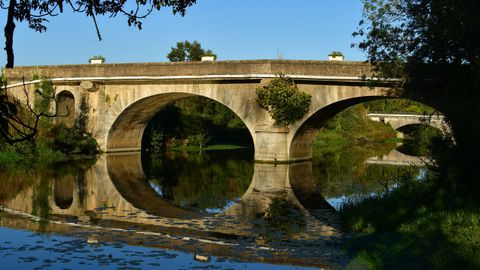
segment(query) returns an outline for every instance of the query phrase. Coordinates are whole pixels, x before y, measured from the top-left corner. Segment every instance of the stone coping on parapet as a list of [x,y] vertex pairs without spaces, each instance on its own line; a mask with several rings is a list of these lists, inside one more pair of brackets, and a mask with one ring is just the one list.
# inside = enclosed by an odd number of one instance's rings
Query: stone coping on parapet
[[369,77],[372,73],[370,64],[363,62],[341,62],[306,60],[230,60],[226,61],[204,62],[171,62],[137,63],[91,64],[61,65],[21,66],[10,69],[4,69],[4,73],[7,80],[18,81],[24,78],[27,80],[31,79],[34,75],[55,78],[94,77],[113,77],[136,76],[177,76],[200,75],[223,75],[228,74],[232,75],[245,74],[273,74],[323,76],[351,77],[358,78]]

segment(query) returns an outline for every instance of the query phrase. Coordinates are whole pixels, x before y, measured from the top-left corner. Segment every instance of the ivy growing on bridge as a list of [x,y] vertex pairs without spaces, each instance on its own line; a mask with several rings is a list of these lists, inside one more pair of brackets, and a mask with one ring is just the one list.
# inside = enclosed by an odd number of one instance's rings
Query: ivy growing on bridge
[[299,120],[308,112],[311,101],[311,95],[303,92],[298,89],[294,81],[290,78],[283,75],[280,76],[271,81],[269,84],[261,88],[256,89],[258,103],[262,108],[266,109],[274,120],[276,125],[285,127]]

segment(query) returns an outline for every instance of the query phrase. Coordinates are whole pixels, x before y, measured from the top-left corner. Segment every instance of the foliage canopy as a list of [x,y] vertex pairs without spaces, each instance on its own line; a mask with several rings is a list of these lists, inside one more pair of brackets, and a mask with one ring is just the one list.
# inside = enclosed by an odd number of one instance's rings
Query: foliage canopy
[[202,48],[200,43],[197,41],[190,43],[189,41],[177,42],[176,47],[172,47],[170,52],[166,57],[172,62],[195,61],[201,61],[202,56],[212,56],[216,59],[217,55],[213,53],[210,49],[206,50]]
[[260,106],[268,111],[271,116],[275,121],[275,124],[279,126],[287,126],[302,118],[308,111],[311,101],[311,97],[309,94],[299,91],[293,79],[282,75],[273,80],[267,85],[261,88],[257,88],[257,101]]
[[[27,104],[21,104],[19,100],[8,94],[5,81],[3,82],[0,88],[0,142],[5,141],[9,143],[13,143],[25,140],[33,140],[38,131],[38,127],[42,123],[41,119],[55,117],[57,113],[56,98],[55,90],[51,82],[47,80],[41,80],[40,83],[35,84],[34,99],[34,106],[29,102],[30,97],[25,85],[24,86],[24,93]],[[51,106],[52,102],[56,104],[52,107]]]
[[358,231],[376,232],[359,239],[358,245],[354,250],[373,268],[402,268],[449,269],[454,268],[479,269],[478,251],[474,247],[478,246],[479,217],[478,206],[480,145],[478,141],[480,134],[480,75],[480,38],[479,26],[480,1],[430,0],[364,0],[364,18],[354,36],[364,37],[356,46],[367,52],[368,60],[375,66],[376,76],[387,78],[402,78],[401,85],[407,97],[415,98],[440,110],[446,117],[453,131],[455,143],[445,140],[432,146],[432,155],[438,166],[431,168],[424,181],[412,181],[403,183],[399,188],[384,196],[366,198],[361,202],[353,202],[342,209],[346,225]]
[[329,56],[334,57],[340,56],[344,56],[342,52],[340,51],[332,51],[329,55]]
[[38,32],[43,32],[47,30],[46,24],[49,20],[48,18],[56,16],[68,9],[75,13],[83,14],[88,17],[91,17],[96,29],[98,38],[101,40],[101,36],[97,22],[96,17],[100,15],[107,15],[114,17],[120,14],[126,17],[129,26],[134,26],[141,30],[143,21],[155,10],[159,11],[163,7],[171,7],[174,14],[184,15],[188,7],[196,3],[196,0],[141,0],[137,1],[119,0],[101,0],[97,1],[83,0],[72,1],[70,0],[58,0],[54,1],[48,0],[0,0],[0,8],[7,10],[7,18],[4,30],[6,41],[5,48],[7,55],[7,62],[6,67],[11,69],[14,65],[13,40],[15,26],[15,22],[27,22],[29,27]]
[[377,76],[387,78],[403,78],[402,83],[406,96],[423,102],[442,112],[452,127],[455,143],[446,143],[446,147],[439,147],[434,159],[438,162],[439,175],[458,190],[471,191],[480,189],[480,173],[478,169],[480,157],[480,145],[478,141],[480,134],[480,107],[477,102],[480,98],[480,66],[479,62],[480,52],[480,39],[474,37],[480,36],[480,27],[478,27],[478,14],[480,14],[480,1],[429,0],[364,0],[364,18],[359,24],[359,29],[352,35],[364,38],[356,45],[367,53],[368,59],[375,67]]

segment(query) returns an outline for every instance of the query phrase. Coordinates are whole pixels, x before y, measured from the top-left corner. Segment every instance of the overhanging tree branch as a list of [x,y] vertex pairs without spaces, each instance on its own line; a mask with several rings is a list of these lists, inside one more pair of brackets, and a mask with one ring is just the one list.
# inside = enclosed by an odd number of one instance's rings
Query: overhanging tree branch
[[[46,24],[48,21],[47,17],[54,17],[63,12],[65,6],[69,6],[73,13],[82,13],[92,18],[98,39],[102,40],[101,34],[97,20],[97,16],[109,14],[111,18],[120,13],[126,17],[128,25],[142,29],[142,20],[146,19],[155,10],[159,10],[163,7],[168,7],[172,8],[172,13],[184,16],[187,8],[196,3],[196,0],[129,0],[78,0],[74,2],[70,0],[10,0],[8,6],[7,18],[4,30],[6,40],[5,47],[7,58],[6,68],[12,68],[14,64],[13,42],[15,27],[15,22],[27,22],[29,27],[38,32],[43,32],[47,30]],[[0,8],[6,8],[5,0],[0,0]],[[126,11],[129,6],[134,8],[130,11]]]
[[44,110],[38,110],[31,104],[29,92],[28,91],[25,82],[23,82],[23,90],[26,102],[22,106],[19,100],[8,96],[6,84],[0,88],[0,135],[2,139],[9,143],[13,143],[28,140],[33,140],[38,131],[40,120],[43,118],[52,118],[58,116],[57,111],[57,103],[56,94],[54,89],[50,94],[46,94],[42,89],[35,89],[34,93],[42,100],[46,100],[49,103],[53,102],[53,105]]

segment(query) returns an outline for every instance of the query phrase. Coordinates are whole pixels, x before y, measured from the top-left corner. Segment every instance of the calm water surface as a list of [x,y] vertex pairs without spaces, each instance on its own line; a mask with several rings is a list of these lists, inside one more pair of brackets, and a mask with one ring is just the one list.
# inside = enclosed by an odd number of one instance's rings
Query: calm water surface
[[346,150],[331,152],[316,151],[313,161],[287,165],[253,163],[251,150],[217,151],[200,153],[132,154],[103,155],[94,160],[70,162],[44,168],[28,169],[20,168],[0,171],[0,269],[278,269],[315,268],[342,269],[350,263],[350,257],[341,249],[345,238],[337,211],[345,201],[381,193],[395,186],[401,176],[418,174],[418,170],[403,166],[409,158],[397,153],[386,155],[381,151],[350,148]]

